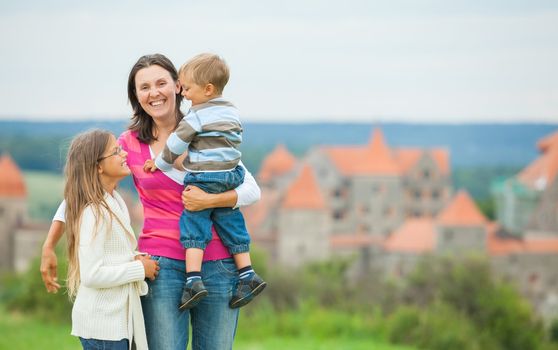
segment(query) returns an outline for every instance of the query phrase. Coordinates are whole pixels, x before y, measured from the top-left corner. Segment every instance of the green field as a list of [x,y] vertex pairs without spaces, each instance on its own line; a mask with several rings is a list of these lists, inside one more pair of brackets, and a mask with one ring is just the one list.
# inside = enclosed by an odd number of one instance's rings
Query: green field
[[[76,350],[81,349],[79,341],[74,337],[70,335],[70,325],[48,324],[24,315],[15,313],[8,313],[0,306],[0,349]],[[238,338],[233,349],[240,350],[273,350],[277,349],[332,350],[336,349],[367,350],[411,350],[413,348],[391,345],[370,340],[331,339],[293,338],[281,338],[277,337],[258,340],[245,340],[241,338],[243,330],[239,329]]]
[[31,218],[37,220],[50,220],[55,212],[63,197],[63,179],[62,175],[47,172],[29,171],[25,171],[23,175],[26,183],[28,196],[28,211]]

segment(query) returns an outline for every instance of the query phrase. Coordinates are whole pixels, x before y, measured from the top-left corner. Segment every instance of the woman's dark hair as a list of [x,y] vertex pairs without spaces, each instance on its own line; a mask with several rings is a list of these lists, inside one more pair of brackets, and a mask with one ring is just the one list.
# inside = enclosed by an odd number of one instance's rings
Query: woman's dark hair
[[[131,69],[128,80],[128,98],[133,110],[133,115],[128,129],[138,132],[138,139],[142,142],[148,144],[157,139],[153,134],[153,119],[141,106],[137,97],[135,85],[135,78],[138,71],[145,68],[155,65],[159,66],[167,71],[175,82],[178,81],[178,77],[177,70],[169,59],[165,56],[161,54],[153,54],[141,56]],[[183,97],[179,92],[176,96],[176,126],[185,115],[181,112],[180,107]]]

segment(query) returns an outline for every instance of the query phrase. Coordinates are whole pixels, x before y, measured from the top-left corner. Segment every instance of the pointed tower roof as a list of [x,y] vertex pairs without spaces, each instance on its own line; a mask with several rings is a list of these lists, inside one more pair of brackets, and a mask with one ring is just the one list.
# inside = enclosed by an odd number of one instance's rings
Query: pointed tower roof
[[541,139],[538,145],[543,153],[517,175],[517,178],[520,182],[529,187],[538,190],[543,190],[549,185],[553,183],[558,173],[558,132]]
[[300,174],[288,188],[283,203],[283,208],[294,209],[325,209],[325,201],[318,185],[316,178],[312,169],[309,165],[305,164]]
[[16,163],[12,159],[8,154],[4,154],[0,156],[0,197],[15,197],[19,198],[26,197],[26,188],[24,179],[20,170]]
[[283,144],[279,144],[263,161],[260,171],[258,176],[261,181],[265,182],[270,180],[275,176],[281,175],[286,173],[293,169],[296,162],[296,158],[291,154]]
[[437,217],[437,224],[448,226],[479,226],[486,225],[488,221],[478,208],[475,203],[466,191],[460,190],[452,200],[440,213]]
[[555,132],[547,136],[543,138],[542,138],[538,141],[537,145],[540,151],[544,153],[545,152],[554,147],[558,147],[558,131]]
[[389,148],[384,139],[383,133],[380,128],[375,128],[368,144],[363,147],[326,147],[325,151],[342,174],[350,176],[353,175],[399,175],[401,171]]
[[402,252],[419,254],[434,251],[436,244],[436,235],[434,221],[430,218],[413,218],[407,220],[391,235],[386,240],[384,244],[384,249],[391,252]]

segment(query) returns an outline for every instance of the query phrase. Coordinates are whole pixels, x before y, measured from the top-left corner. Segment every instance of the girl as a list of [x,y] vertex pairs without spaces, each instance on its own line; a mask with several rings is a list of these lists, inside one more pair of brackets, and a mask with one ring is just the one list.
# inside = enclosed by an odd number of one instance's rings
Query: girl
[[78,135],[72,142],[68,153],[65,171],[66,179],[64,194],[66,205],[65,219],[66,223],[69,261],[68,272],[68,293],[71,299],[75,299],[72,311],[72,329],[71,334],[79,337],[84,349],[131,349],[133,341],[138,349],[147,349],[147,345],[140,296],[147,293],[145,278],[155,279],[159,268],[158,263],[149,257],[135,252],[136,240],[130,225],[129,213],[122,198],[115,189],[120,180],[131,173],[126,162],[127,152],[123,151],[112,134],[101,130],[93,130]]

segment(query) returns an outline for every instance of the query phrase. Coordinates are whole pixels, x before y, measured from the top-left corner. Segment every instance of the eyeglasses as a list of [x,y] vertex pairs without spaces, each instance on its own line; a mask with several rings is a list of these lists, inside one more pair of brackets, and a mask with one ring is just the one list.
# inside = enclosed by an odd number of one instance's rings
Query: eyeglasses
[[121,145],[119,145],[112,153],[106,156],[101,157],[97,159],[97,162],[99,162],[103,160],[112,156],[119,155],[122,151],[123,150]]

